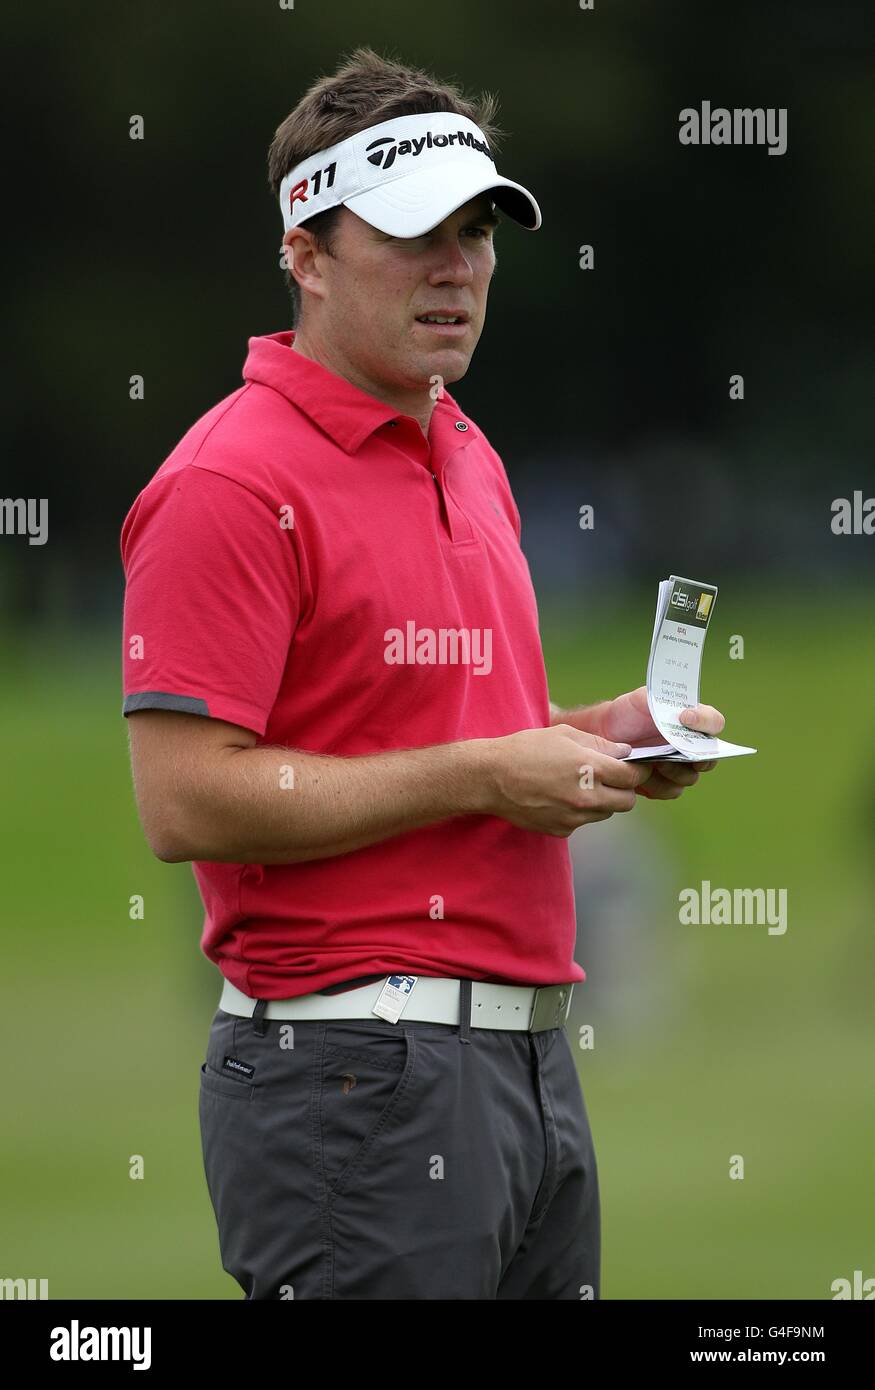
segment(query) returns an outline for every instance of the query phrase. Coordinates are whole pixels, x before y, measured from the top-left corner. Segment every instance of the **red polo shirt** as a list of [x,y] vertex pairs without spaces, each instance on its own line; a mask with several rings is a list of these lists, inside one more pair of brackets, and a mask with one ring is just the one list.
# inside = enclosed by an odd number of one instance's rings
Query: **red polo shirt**
[[[549,723],[548,695],[533,587],[520,543],[520,520],[501,459],[447,391],[434,407],[427,441],[418,423],[292,350],[293,332],[251,338],[241,386],[191,427],[137,498],[122,525],[121,548],[126,580],[124,615],[124,715],[145,707],[179,710],[238,724],[257,733],[259,743],[340,756],[498,736]],[[451,818],[342,856],[286,865],[192,863],[206,911],[201,948],[229,980],[252,998],[296,996],[363,975],[398,972],[539,985],[586,979],[573,957],[575,918],[568,840],[517,828],[502,819],[480,815]]]

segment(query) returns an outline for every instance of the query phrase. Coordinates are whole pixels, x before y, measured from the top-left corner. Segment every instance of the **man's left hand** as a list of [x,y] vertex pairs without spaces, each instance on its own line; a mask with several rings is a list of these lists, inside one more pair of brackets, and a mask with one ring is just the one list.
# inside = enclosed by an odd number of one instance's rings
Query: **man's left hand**
[[[642,686],[599,706],[578,710],[563,710],[560,717],[563,722],[616,742],[624,742],[632,745],[664,741],[653,722],[647,702],[646,687]],[[700,772],[711,771],[716,765],[715,761],[702,762],[694,765],[677,762],[655,761],[652,776],[636,788],[637,794],[653,799],[677,799],[686,788],[698,781]],[[680,713],[679,721],[689,728],[711,736],[721,733],[725,725],[725,717],[711,705],[699,704]],[[592,718],[597,710],[598,718]]]

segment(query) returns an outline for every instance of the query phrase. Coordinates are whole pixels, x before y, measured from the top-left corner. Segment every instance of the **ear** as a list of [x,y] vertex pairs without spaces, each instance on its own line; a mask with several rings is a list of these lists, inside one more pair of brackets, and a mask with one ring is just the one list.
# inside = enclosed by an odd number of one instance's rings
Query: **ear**
[[289,273],[301,289],[319,297],[324,296],[324,280],[317,263],[316,248],[312,234],[305,227],[289,228],[283,236],[283,245],[286,249],[286,265]]
[[290,251],[291,241],[290,232],[284,232],[281,244],[282,256],[282,263],[284,263],[286,270],[291,274],[291,269],[292,257]]

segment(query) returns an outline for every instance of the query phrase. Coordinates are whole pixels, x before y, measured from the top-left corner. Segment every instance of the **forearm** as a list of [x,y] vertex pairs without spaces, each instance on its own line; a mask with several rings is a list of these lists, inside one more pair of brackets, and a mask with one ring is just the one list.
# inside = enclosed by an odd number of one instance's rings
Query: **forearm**
[[277,747],[234,748],[189,780],[177,811],[177,847],[171,861],[204,860],[238,863],[289,863],[333,857],[457,815],[489,812],[491,739],[477,739],[442,745],[351,757],[336,757]]

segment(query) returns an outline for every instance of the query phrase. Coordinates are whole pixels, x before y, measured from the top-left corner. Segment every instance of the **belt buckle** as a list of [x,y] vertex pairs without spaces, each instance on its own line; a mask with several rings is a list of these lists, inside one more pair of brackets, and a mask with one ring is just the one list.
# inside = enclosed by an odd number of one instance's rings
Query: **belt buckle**
[[574,985],[558,985],[536,988],[528,1031],[532,1032],[547,1029],[561,1027],[567,1019],[570,1008],[571,997]]

